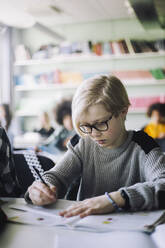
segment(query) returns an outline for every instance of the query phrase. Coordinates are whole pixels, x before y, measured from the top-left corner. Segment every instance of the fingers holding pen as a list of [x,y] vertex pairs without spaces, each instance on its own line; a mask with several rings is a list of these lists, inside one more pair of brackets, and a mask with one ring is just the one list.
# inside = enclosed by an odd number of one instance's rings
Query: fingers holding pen
[[55,202],[57,198],[56,195],[56,187],[52,185],[49,187],[42,183],[38,181],[35,181],[28,189],[30,199],[32,200],[33,204],[38,205],[46,205]]

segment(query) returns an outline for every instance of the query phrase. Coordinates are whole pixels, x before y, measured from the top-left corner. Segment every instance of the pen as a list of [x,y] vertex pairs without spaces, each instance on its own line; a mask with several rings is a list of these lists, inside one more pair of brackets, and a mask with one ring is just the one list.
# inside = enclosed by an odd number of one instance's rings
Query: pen
[[49,186],[45,181],[39,172],[38,169],[37,170],[34,166],[33,168],[37,174],[40,179],[42,183],[49,187]]

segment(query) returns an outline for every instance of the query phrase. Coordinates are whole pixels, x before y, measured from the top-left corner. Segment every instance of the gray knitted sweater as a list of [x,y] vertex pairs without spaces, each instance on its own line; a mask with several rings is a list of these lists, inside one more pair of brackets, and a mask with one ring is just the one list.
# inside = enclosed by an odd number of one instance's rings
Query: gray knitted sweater
[[83,200],[83,199],[101,195],[107,192],[119,191],[124,190],[129,198],[130,207],[132,211],[147,209],[154,209],[158,208],[160,203],[159,195],[160,191],[165,193],[165,155],[160,150],[155,141],[142,131],[134,132],[136,131],[129,131],[127,139],[121,146],[115,149],[111,149],[100,147],[96,142],[92,141],[90,137],[80,138],[76,135],[71,140],[68,144],[68,150],[60,161],[49,171],[45,172],[44,177],[46,181],[56,186],[57,186],[59,197],[64,197],[69,186],[75,179],[81,176],[81,182],[78,196],[78,200]]

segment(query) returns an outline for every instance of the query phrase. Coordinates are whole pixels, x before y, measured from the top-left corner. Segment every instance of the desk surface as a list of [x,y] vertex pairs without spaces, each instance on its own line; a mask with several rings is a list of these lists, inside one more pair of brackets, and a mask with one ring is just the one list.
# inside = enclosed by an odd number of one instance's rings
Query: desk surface
[[[135,231],[113,231],[105,233],[95,233],[83,231],[73,230],[69,230],[64,228],[52,226],[53,227],[43,226],[25,225],[21,224],[11,223],[7,223],[6,225],[0,234],[0,247],[5,248],[66,248],[64,247],[71,248],[93,248],[102,247],[107,248],[111,247],[120,248],[137,248],[141,247],[150,248],[157,248],[153,241],[150,235],[141,232]],[[164,244],[165,239],[162,243]]]
[[75,248],[79,248],[84,247],[82,248],[102,247],[107,248],[111,247],[120,248],[137,248],[141,247],[150,248],[155,248],[155,246],[151,239],[149,235],[143,233],[137,232],[120,232],[98,233],[92,233],[76,231],[58,229],[53,227],[49,228],[35,226],[14,224],[7,224],[3,231],[0,235],[0,247],[7,248],[52,248],[63,248],[68,247]]

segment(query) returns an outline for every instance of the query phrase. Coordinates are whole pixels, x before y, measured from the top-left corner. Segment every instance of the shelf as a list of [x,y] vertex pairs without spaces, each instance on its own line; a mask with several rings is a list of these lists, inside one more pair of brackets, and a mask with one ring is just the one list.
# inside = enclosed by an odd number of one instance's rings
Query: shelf
[[123,60],[134,59],[153,58],[160,58],[165,56],[165,52],[158,53],[154,52],[150,52],[152,53],[146,53],[130,54],[112,55],[104,55],[100,56],[94,55],[77,55],[61,56],[63,55],[53,58],[38,60],[37,59],[33,60],[34,59],[28,60],[24,60],[15,62],[14,66],[25,66],[42,65],[58,63],[70,63],[85,62],[89,61],[92,62],[96,62],[96,61],[100,62],[108,60],[119,60],[117,59]]
[[40,70],[47,70],[52,71],[56,69],[67,71],[91,72],[97,72],[106,73],[111,71],[128,70],[149,70],[157,68],[165,68],[165,52],[159,53],[145,53],[133,54],[111,55],[105,55],[101,56],[93,55],[81,55],[77,56],[73,55],[67,56],[57,56],[56,58],[37,60],[16,61],[15,65],[16,69],[20,68],[24,70],[29,71],[29,70],[34,73],[40,72]]
[[[160,53],[145,53],[133,54],[111,55],[98,56],[96,55],[75,55],[57,56],[56,58],[37,60],[18,61],[14,64],[17,75],[30,74],[35,75],[41,73],[41,72],[46,73],[52,72],[58,69],[65,72],[72,72],[77,71],[81,73],[108,73],[112,71],[133,70],[150,70],[158,68],[165,68],[165,51]],[[74,83],[70,82],[66,83],[47,84],[21,85],[15,86],[15,93],[16,93],[20,108],[16,111],[16,115],[22,118],[28,127],[29,123],[32,123],[36,121],[39,115],[38,104],[40,110],[43,108],[42,103],[47,104],[49,111],[51,108],[51,100],[53,104],[53,99],[57,100],[58,97],[67,96],[67,94],[74,93],[81,82]],[[147,97],[154,93],[157,95],[164,94],[165,79],[158,80],[150,78],[148,79],[138,78],[140,79],[121,79],[125,86],[126,86],[129,97],[134,97],[143,95]],[[138,108],[134,109],[130,107],[128,114],[129,126],[138,128],[144,125],[146,118],[146,114],[147,108]],[[29,96],[31,99],[30,103],[25,103]],[[35,101],[36,103],[36,109],[35,106]]]
[[124,81],[124,85],[129,86],[152,86],[150,85],[157,86],[162,86],[164,85],[165,87],[165,79],[161,79],[157,80],[153,78],[154,79],[145,79],[139,78],[141,79],[129,80],[122,80],[123,83]]
[[[62,84],[60,83],[58,84],[49,84],[45,85],[45,84],[42,85],[26,86],[23,85],[15,86],[15,90],[19,92],[24,91],[43,91],[48,90],[46,91],[53,90],[67,90],[71,89],[76,90],[80,83],[75,84],[69,83]],[[125,86],[130,86],[134,87],[139,86],[151,86],[149,85],[158,86],[165,86],[165,79],[158,80],[154,79],[138,79],[134,80],[121,80],[124,82]]]
[[[17,111],[16,114],[17,116],[26,118],[30,118],[34,117],[34,118],[38,117],[39,114],[36,112],[33,113],[33,112],[30,113],[22,111]],[[128,111],[128,114],[132,114],[130,115],[135,114],[144,114],[146,113],[146,109],[144,108],[139,109],[141,108],[137,109],[132,110],[134,109],[132,109]]]
[[49,91],[54,90],[66,90],[71,89],[76,90],[78,86],[77,84],[71,84],[67,83],[69,84],[65,83],[67,84],[62,84],[50,85],[52,84],[46,85],[45,84],[43,85],[27,86],[22,85],[16,86],[15,85],[15,90],[19,92],[24,91],[43,91],[47,90],[47,91],[51,90]]
[[130,109],[128,112],[128,114],[146,114],[147,108],[139,108],[135,109]]
[[20,110],[16,111],[16,116],[23,117],[38,117],[39,115],[40,114],[36,112],[32,113],[34,112],[28,113],[29,112],[19,111]]

